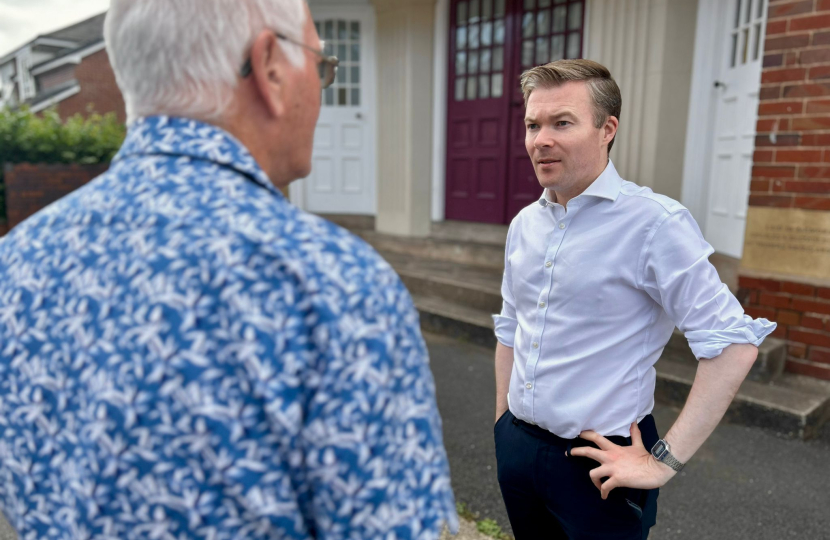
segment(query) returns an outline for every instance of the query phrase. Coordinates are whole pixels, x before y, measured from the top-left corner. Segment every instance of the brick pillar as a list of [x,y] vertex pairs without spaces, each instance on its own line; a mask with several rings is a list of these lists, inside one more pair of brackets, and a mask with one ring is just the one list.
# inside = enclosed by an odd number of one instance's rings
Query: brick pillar
[[[759,116],[749,201],[750,213],[760,208],[790,209],[777,214],[785,224],[790,214],[793,222],[824,227],[830,221],[830,0],[770,0],[760,95]],[[748,313],[777,321],[780,325],[775,335],[788,341],[788,371],[830,380],[830,272],[820,268],[804,271],[804,276],[742,270],[739,280],[740,294]],[[826,249],[830,254],[830,241],[815,235],[810,241],[815,243],[819,253]],[[819,254],[804,256],[819,261]],[[771,268],[781,261],[770,261]]]

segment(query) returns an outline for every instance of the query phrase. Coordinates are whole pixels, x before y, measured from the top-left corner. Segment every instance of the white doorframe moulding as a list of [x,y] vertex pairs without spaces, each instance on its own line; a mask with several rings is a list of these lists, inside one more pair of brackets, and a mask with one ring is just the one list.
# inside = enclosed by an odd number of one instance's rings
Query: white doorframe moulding
[[434,46],[433,133],[431,217],[432,221],[445,221],[445,193],[447,126],[448,76],[450,7],[450,0],[437,0],[435,7]]

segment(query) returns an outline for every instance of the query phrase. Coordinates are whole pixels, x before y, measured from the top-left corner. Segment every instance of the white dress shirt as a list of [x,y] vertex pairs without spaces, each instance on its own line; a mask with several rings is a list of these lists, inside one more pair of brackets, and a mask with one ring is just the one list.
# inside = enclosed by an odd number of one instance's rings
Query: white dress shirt
[[730,343],[760,344],[777,326],[764,319],[752,320],[723,283],[708,258],[714,251],[704,239],[690,212],[678,202],[622,179],[610,161],[603,173],[584,192],[567,203],[567,209],[543,196],[541,200],[523,209],[510,225],[506,246],[502,313],[493,317],[498,342],[515,350],[508,397],[510,411],[519,419],[535,424],[563,438],[574,438],[584,430],[594,430],[603,435],[629,435],[631,422],[640,421],[653,410],[656,375],[654,367],[675,326],[684,332],[697,359],[717,357]]

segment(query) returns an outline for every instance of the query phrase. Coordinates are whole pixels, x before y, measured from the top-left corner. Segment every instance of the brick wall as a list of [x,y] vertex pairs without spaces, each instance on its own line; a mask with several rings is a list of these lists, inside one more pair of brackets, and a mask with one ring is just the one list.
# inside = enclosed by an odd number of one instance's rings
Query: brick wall
[[62,119],[77,113],[86,114],[88,105],[92,104],[96,112],[100,113],[115,112],[120,122],[125,122],[126,118],[125,107],[121,92],[117,85],[114,73],[109,62],[107,53],[104,49],[85,58],[74,70],[75,78],[80,86],[80,92],[58,103],[58,112]]
[[[830,0],[770,0],[760,94],[759,114],[749,204],[755,206],[805,209],[820,212],[830,211]],[[821,282],[774,276],[754,277],[744,274],[739,276],[739,298],[752,317],[765,317],[780,324],[774,335],[788,342],[787,371],[830,380],[830,275],[824,287]]]
[[[7,219],[7,225],[10,229],[44,207],[66,195],[107,170],[109,164],[87,165],[59,165],[6,164],[4,168],[5,192]],[[4,232],[0,224],[0,233]]]

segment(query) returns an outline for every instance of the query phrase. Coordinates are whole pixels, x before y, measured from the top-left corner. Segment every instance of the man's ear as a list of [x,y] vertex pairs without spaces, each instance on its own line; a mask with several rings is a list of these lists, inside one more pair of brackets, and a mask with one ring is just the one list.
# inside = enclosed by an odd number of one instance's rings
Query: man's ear
[[252,71],[250,77],[264,108],[277,118],[282,117],[285,111],[285,57],[276,37],[271,31],[263,30],[254,41],[250,52]]
[[618,118],[612,116],[608,116],[605,123],[603,127],[603,144],[607,144],[611,142],[614,138],[616,134],[618,128],[619,122]]

